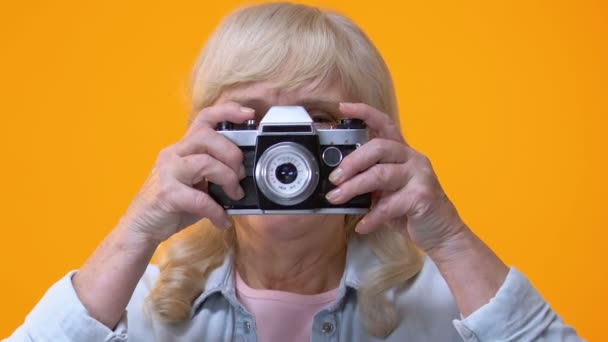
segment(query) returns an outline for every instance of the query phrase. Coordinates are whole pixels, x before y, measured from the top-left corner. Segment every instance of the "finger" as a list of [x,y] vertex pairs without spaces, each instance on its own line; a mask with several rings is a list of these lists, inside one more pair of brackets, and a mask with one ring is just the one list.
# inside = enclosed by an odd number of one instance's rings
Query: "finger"
[[180,156],[185,156],[193,154],[208,154],[228,166],[242,178],[245,176],[245,170],[243,164],[243,158],[242,151],[231,141],[223,135],[208,127],[203,127],[198,130],[190,132],[181,141],[176,144],[175,149],[176,153]]
[[347,117],[363,120],[371,130],[378,132],[379,137],[401,142],[405,142],[405,141],[398,126],[393,119],[386,114],[364,103],[340,103],[340,110],[343,115]]
[[428,184],[414,179],[404,187],[398,191],[377,201],[368,214],[367,213],[357,226],[356,231],[360,233],[365,234],[373,231],[384,224],[400,217],[407,217],[408,221],[415,222],[428,215],[430,211],[434,210],[432,203],[436,202],[436,194],[429,188]]
[[411,177],[408,168],[403,164],[376,164],[364,172],[359,174],[343,183],[338,187],[331,191],[326,196],[327,200],[333,204],[342,204],[347,202],[357,195],[378,191],[386,191],[390,192],[395,191],[405,186],[408,181]]
[[208,194],[180,183],[176,186],[176,190],[172,192],[170,200],[178,210],[191,214],[198,215],[204,218],[208,218],[216,227],[224,228],[228,228],[231,224],[223,208],[212,199]]
[[331,182],[337,185],[349,179],[355,175],[369,168],[378,163],[405,163],[409,158],[409,148],[401,142],[397,142],[390,140],[379,138],[374,138],[357,149],[344,158],[339,167],[330,174],[329,179]]
[[204,108],[198,113],[192,121],[189,130],[196,130],[203,126],[215,128],[219,122],[227,121],[237,123],[241,123],[249,119],[254,119],[254,110],[250,108],[241,106],[237,103],[233,102],[227,102],[225,103]]
[[173,174],[176,179],[185,185],[192,186],[204,180],[220,185],[226,194],[233,200],[239,200],[243,198],[245,194],[239,183],[239,178],[233,170],[221,162],[206,154],[194,154],[179,159],[181,161],[176,165]]
[[389,196],[380,199],[362,219],[360,220],[355,229],[357,233],[363,234],[367,234],[374,231],[384,224],[385,224],[398,217],[403,215],[401,207],[403,204],[401,199],[397,196]]

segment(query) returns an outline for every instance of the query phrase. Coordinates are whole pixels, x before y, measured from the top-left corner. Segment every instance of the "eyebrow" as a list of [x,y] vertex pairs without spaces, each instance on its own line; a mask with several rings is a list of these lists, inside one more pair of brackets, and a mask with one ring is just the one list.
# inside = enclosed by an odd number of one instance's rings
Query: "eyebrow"
[[[339,101],[315,98],[304,98],[296,101],[286,105],[301,106],[307,108],[324,109],[329,111],[333,113],[339,113]],[[260,108],[268,108],[273,105],[262,98],[252,97],[233,97],[226,100],[238,103],[242,106],[251,107],[255,109]]]

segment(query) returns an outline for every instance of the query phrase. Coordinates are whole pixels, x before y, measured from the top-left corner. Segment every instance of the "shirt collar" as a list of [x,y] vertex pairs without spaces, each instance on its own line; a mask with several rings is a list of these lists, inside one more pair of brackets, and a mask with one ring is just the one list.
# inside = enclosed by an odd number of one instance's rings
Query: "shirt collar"
[[[339,285],[336,304],[328,308],[331,309],[339,305],[349,289],[356,291],[360,289],[365,273],[368,270],[377,266],[380,262],[379,258],[372,251],[364,236],[353,235],[348,242],[346,259],[345,270]],[[206,299],[215,294],[221,294],[235,307],[243,308],[236,298],[235,280],[234,275],[234,254],[231,250],[226,255],[222,264],[210,273],[207,279],[205,289],[194,302],[191,314],[193,318],[200,310],[202,305]]]

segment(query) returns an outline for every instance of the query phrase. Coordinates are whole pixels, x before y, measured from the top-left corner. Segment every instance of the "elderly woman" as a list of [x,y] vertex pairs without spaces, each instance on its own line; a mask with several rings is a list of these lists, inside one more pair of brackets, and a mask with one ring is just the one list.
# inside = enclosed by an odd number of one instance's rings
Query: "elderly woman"
[[[399,130],[397,105],[389,71],[375,47],[357,26],[344,16],[301,5],[280,3],[261,5],[240,10],[228,17],[210,39],[194,70],[192,86],[193,105],[190,126],[182,140],[163,150],[142,189],[117,226],[78,272],[71,272],[51,287],[9,341],[318,341],[515,341],[579,341],[574,329],[564,324],[518,269],[507,267],[465,224],[442,189],[428,158],[407,144]],[[337,187],[325,195],[330,203],[341,204],[360,194],[373,193],[373,205],[366,215],[266,215],[229,217],[207,192],[209,182],[221,186],[226,195],[236,201],[245,195],[240,182],[245,176],[242,150],[214,128],[221,122],[242,123],[252,119],[260,120],[273,105],[302,105],[319,125],[330,125],[344,117],[364,120],[373,139],[345,157],[328,178]],[[147,265],[160,243],[169,239],[159,267]]]

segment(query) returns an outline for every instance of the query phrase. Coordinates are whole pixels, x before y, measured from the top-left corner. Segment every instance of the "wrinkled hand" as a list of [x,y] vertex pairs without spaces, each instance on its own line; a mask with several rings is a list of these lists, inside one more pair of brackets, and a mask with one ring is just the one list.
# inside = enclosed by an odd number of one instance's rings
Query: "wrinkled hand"
[[374,231],[384,224],[389,224],[395,227],[403,227],[410,238],[418,247],[427,252],[443,244],[461,231],[465,226],[452,203],[445,194],[427,157],[410,147],[405,141],[396,123],[387,115],[365,104],[357,103],[342,103],[339,108],[344,117],[362,119],[367,125],[373,139],[344,158],[339,167],[330,174],[330,181],[339,186],[327,194],[328,201],[335,204],[345,203],[355,196],[372,191],[374,200],[370,212],[365,215],[356,227],[356,232],[364,234]]
[[159,154],[155,165],[142,188],[121,221],[139,234],[143,234],[146,239],[159,243],[184,228],[204,218],[208,218],[217,227],[228,227],[230,223],[224,209],[207,194],[207,181],[220,185],[228,196],[236,201],[245,195],[238,181],[245,177],[242,152],[234,143],[214,130],[219,122],[226,121],[240,123],[253,118],[254,113],[252,109],[242,107],[234,102],[204,108],[193,121],[184,137],[177,143],[163,149]]

